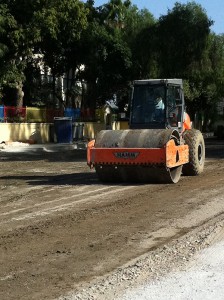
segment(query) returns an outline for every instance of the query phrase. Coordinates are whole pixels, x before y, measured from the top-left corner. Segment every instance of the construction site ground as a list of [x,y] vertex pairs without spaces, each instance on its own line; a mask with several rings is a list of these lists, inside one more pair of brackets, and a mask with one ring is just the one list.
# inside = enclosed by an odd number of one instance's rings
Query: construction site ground
[[213,138],[206,138],[206,160],[204,173],[195,177],[184,177],[176,184],[103,184],[99,182],[94,171],[89,169],[86,163],[86,146],[70,145],[40,146],[36,145],[20,147],[19,145],[0,148],[0,266],[0,300],[87,299],[118,299],[124,290],[140,283],[147,279],[155,280],[167,273],[189,263],[197,252],[224,237],[224,141]]

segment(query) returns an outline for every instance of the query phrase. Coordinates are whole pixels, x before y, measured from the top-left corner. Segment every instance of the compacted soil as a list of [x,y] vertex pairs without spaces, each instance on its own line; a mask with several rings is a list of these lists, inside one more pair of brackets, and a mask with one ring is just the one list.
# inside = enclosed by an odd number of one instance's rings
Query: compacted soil
[[61,299],[116,299],[122,289],[145,276],[159,277],[161,272],[167,272],[179,264],[188,260],[198,250],[205,247],[222,232],[224,220],[224,141],[210,138],[206,140],[206,160],[204,173],[195,177],[184,177],[176,184],[118,184],[114,185],[99,183],[94,170],[90,170],[86,164],[86,150],[75,149],[57,150],[29,147],[23,151],[11,151],[0,149],[0,263],[0,300]]

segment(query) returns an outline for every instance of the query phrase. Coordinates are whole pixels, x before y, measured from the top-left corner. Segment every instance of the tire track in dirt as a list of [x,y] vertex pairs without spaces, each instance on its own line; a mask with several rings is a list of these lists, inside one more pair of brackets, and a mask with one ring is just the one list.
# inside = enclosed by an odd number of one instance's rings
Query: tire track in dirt
[[[85,187],[77,188],[74,191],[75,194],[71,196],[71,188],[68,192],[69,196],[65,196],[63,190],[62,192],[63,196],[52,200],[43,200],[43,195],[41,194],[47,193],[47,198],[52,199],[51,195],[49,195],[50,190],[45,191],[38,196],[40,199],[38,203],[32,204],[28,201],[20,200],[20,207],[22,201],[24,206],[19,208],[15,209],[15,206],[12,206],[12,210],[8,210],[4,212],[0,212],[0,219],[1,217],[0,225],[2,226],[6,224],[14,223],[16,221],[21,221],[31,219],[40,218],[42,217],[74,208],[78,204],[87,202],[91,201],[95,201],[99,202],[102,198],[104,202],[106,198],[112,194],[117,193],[123,192],[136,188],[133,186],[113,186],[113,190],[110,186],[101,186],[92,190],[82,191],[89,187],[83,186]],[[51,190],[55,193],[55,189]],[[3,211],[4,207],[1,208]],[[29,196],[32,197],[32,195]]]

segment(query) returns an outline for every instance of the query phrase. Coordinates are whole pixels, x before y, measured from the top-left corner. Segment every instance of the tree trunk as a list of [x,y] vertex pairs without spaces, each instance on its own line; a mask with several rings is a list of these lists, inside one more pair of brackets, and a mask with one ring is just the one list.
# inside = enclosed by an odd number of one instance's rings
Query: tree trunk
[[53,97],[54,107],[56,104],[56,77],[54,71],[52,71],[52,76],[53,80],[52,85],[53,93]]
[[16,107],[23,107],[23,100],[24,94],[23,89],[22,91],[23,86],[22,82],[19,82],[16,87]]

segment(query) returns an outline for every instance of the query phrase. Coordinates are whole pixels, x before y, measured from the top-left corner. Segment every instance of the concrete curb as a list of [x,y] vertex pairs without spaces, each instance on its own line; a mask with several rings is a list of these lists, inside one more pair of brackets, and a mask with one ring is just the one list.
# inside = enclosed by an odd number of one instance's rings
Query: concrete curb
[[86,150],[87,146],[87,142],[85,141],[76,141],[78,142],[74,142],[71,144],[62,144],[56,143],[36,144],[30,144],[14,142],[6,144],[4,143],[0,144],[0,152],[35,152],[39,151],[48,152],[62,152],[74,150]]

